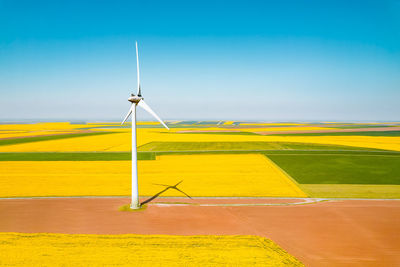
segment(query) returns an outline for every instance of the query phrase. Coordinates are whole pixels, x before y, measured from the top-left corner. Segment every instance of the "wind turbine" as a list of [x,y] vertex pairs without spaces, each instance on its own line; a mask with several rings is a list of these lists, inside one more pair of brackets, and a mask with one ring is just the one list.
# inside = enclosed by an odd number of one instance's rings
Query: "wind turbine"
[[141,94],[140,77],[139,69],[139,65],[138,46],[136,41],[136,48],[137,70],[137,95],[132,94],[127,100],[132,103],[130,108],[127,114],[121,124],[124,124],[127,119],[131,114],[132,122],[132,183],[131,190],[132,188],[131,199],[131,206],[130,204],[131,209],[136,209],[140,208],[138,189],[138,183],[137,160],[137,150],[136,127],[136,105],[144,109],[160,122],[165,128],[169,130],[167,126],[161,119],[144,101],[144,99]]

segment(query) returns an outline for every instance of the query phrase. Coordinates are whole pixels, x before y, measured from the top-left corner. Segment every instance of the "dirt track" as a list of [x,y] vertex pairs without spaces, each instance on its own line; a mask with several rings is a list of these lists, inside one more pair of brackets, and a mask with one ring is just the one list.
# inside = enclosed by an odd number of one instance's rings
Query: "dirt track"
[[[105,234],[122,234],[126,233],[149,234],[197,235],[210,234],[218,235],[247,234],[263,236],[273,240],[308,266],[400,266],[400,201],[380,200],[356,200],[334,201],[291,206],[213,206],[166,204],[151,205],[145,210],[137,212],[120,212],[117,208],[130,202],[127,198],[60,198],[58,199],[0,199],[0,232],[39,232]],[[198,199],[191,203],[225,203],[293,203],[295,200],[247,199]],[[159,202],[189,202],[182,199],[160,199]]]

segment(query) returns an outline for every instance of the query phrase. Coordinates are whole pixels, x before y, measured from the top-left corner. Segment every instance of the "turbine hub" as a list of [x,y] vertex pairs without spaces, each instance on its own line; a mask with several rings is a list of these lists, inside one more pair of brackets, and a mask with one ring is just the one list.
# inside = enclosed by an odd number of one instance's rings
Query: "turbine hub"
[[136,104],[140,102],[140,100],[144,99],[143,97],[134,95],[133,93],[128,99],[129,102],[134,103]]

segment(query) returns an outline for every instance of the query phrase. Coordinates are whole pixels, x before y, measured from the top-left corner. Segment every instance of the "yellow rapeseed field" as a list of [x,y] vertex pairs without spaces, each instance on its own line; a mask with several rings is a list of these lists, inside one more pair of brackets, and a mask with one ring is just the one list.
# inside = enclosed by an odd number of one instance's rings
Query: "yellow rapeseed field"
[[[184,131],[196,131],[200,128],[173,128],[169,131],[161,128],[138,128],[137,141],[138,146],[151,142],[242,142],[259,141],[313,143],[322,144],[343,145],[361,147],[383,149],[400,151],[400,137],[372,136],[273,136],[251,135],[232,135],[212,134],[208,133],[204,134],[176,133]],[[119,132],[105,135],[88,136],[55,140],[18,144],[0,146],[0,152],[60,152],[64,151],[68,152],[79,151],[130,151],[131,147],[131,133],[129,128],[122,128],[102,129],[96,128],[96,130]],[[291,131],[298,127],[273,127],[271,128],[262,128],[242,129],[245,131],[262,131],[266,129],[283,130]],[[201,128],[202,131],[222,130],[221,128],[211,127],[209,128]],[[54,128],[65,128],[71,126],[68,124],[62,124],[61,126],[56,124]],[[50,123],[45,127],[54,127]],[[317,129],[318,127],[312,128]]]
[[[158,156],[157,160],[139,161],[139,195],[150,196],[164,188],[153,183],[172,184],[184,180],[180,188],[192,196],[262,196],[307,197],[302,191],[272,163],[265,156],[258,154],[223,154],[219,155],[170,155]],[[130,186],[131,182],[130,171],[130,161],[14,161],[1,161],[0,166],[0,197],[30,196],[71,196],[130,195]],[[166,192],[164,196],[181,196],[179,192],[172,190]]]
[[[141,161],[139,167],[142,175],[141,177],[142,181],[148,181],[151,183],[166,183],[172,184],[184,179],[183,186],[189,195],[200,196],[275,196],[298,197],[306,197],[306,194],[302,191],[272,163],[265,156],[258,154],[222,154],[218,155],[171,155],[159,156],[156,161]],[[168,191],[165,195],[177,195],[176,192]]]
[[229,266],[305,266],[269,239],[253,236],[182,236],[160,235],[101,235],[63,234],[42,234],[0,233],[0,265],[5,266],[214,266],[218,265]]
[[238,128],[238,130],[249,132],[280,132],[284,131],[285,132],[302,131],[317,131],[332,130],[337,128],[327,127],[316,127],[310,126],[312,127],[306,126],[302,126],[300,127],[264,127],[250,128],[252,127],[246,128]]
[[294,142],[307,143],[326,144],[339,145],[359,147],[381,149],[387,150],[400,151],[400,137],[373,136],[270,136],[264,141],[284,142]]
[[52,135],[67,134],[71,134],[75,133],[75,131],[55,130],[45,130],[43,131],[0,131],[0,139],[5,138],[24,137],[42,136],[47,135]]
[[87,127],[87,125],[83,124],[71,124],[68,122],[61,122],[49,123],[45,122],[47,123],[38,123],[16,124],[0,124],[0,130],[23,130],[27,131],[44,130],[70,130],[74,129]]
[[327,127],[302,126],[296,127],[292,127],[290,123],[287,127],[267,127],[271,125],[268,125],[264,124],[259,126],[265,126],[263,127],[250,127],[253,126],[257,126],[260,124],[252,124],[245,128],[221,128],[217,127],[197,128],[175,128],[171,129],[173,133],[174,132],[182,132],[190,130],[191,131],[198,132],[217,131],[221,132],[224,131],[231,132],[229,131],[248,132],[275,132],[280,131],[278,132],[285,131],[289,132],[296,131],[315,131],[332,130],[337,128]]
[[67,152],[90,151],[120,151],[115,147],[123,147],[124,151],[130,151],[131,137],[130,131],[125,133],[117,133],[101,135],[78,137],[54,140],[43,141],[39,142],[34,142],[10,145],[0,146],[0,152],[45,152],[51,151],[58,152],[62,151]]
[[240,123],[240,125],[252,125],[269,126],[298,126],[307,125],[303,123],[266,123],[248,122],[246,123]]
[[151,121],[140,121],[136,123],[138,124],[136,125],[157,125],[161,124],[159,122]]

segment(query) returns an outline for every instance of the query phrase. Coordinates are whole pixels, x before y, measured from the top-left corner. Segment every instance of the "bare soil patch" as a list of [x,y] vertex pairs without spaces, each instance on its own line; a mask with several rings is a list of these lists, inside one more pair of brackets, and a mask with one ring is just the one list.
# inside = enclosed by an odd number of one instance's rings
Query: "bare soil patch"
[[[169,202],[169,205],[151,205],[141,212],[118,212],[119,207],[130,202],[128,198],[57,198],[53,199],[0,199],[0,232],[54,233],[107,234],[158,234],[181,235],[256,235],[270,238],[308,266],[400,266],[400,240],[397,235],[400,231],[400,200],[352,200],[334,201],[292,206],[216,206],[184,205],[190,200],[159,198],[157,202]],[[280,203],[286,200],[248,199],[196,199],[194,203]],[[300,200],[288,199],[288,202]]]

